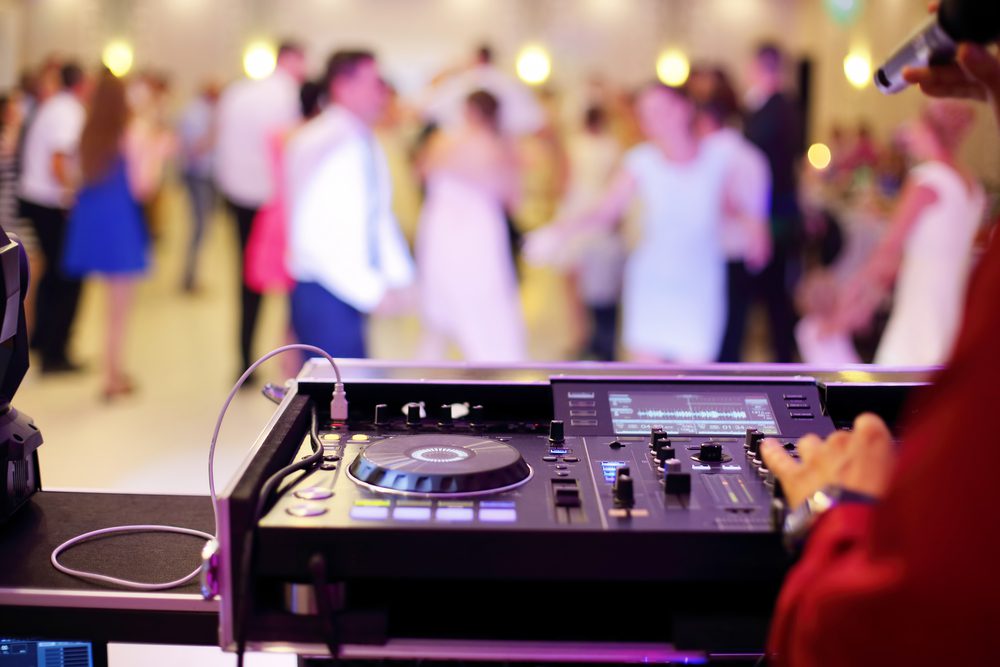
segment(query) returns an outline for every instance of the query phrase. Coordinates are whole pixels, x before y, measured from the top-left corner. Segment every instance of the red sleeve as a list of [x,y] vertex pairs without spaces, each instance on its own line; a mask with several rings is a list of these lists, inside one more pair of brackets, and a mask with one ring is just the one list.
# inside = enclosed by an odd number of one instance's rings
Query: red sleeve
[[916,401],[917,415],[905,429],[898,464],[884,499],[875,506],[847,504],[832,509],[816,524],[801,559],[789,574],[778,600],[769,645],[773,666],[962,665],[998,664],[995,643],[1000,627],[1000,475],[995,463],[1000,439],[1000,244],[995,243],[985,256],[972,284],[962,329],[948,368],[936,379],[935,385]]

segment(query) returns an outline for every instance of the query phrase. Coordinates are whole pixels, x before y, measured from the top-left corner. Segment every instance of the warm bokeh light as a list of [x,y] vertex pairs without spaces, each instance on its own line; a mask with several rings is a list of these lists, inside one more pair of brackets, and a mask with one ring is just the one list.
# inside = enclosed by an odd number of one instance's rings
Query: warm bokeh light
[[529,46],[522,50],[517,59],[516,66],[517,74],[522,81],[531,85],[540,85],[548,79],[551,73],[551,60],[549,54],[540,46]]
[[130,70],[133,64],[134,56],[132,48],[127,42],[118,40],[108,43],[105,47],[102,53],[102,62],[115,77],[124,77]]
[[826,145],[822,143],[816,143],[809,147],[807,154],[808,161],[812,167],[818,170],[824,170],[831,164],[832,158],[831,149]]
[[845,76],[854,88],[863,89],[871,83],[873,74],[870,56],[866,53],[858,51],[854,51],[845,58],[843,63]]
[[264,42],[254,42],[247,46],[243,58],[243,67],[247,76],[252,79],[262,79],[268,76],[274,71],[276,64],[276,53],[274,48],[271,44]]
[[690,64],[687,57],[681,52],[676,50],[671,50],[663,52],[658,59],[656,66],[657,74],[660,81],[669,86],[679,86],[684,84],[688,79],[690,72]]

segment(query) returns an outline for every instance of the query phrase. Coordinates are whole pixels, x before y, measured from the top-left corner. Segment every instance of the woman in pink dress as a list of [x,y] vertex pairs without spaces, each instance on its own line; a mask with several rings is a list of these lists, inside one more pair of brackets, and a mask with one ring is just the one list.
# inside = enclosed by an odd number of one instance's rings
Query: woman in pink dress
[[509,363],[526,359],[525,329],[504,209],[515,207],[518,190],[518,176],[512,150],[502,137],[498,127],[499,104],[496,98],[482,90],[468,96],[464,125],[453,132],[436,135],[429,146],[423,165],[428,190],[418,229],[416,249],[424,335],[420,355],[429,361],[446,358],[449,344],[456,344],[466,361]]

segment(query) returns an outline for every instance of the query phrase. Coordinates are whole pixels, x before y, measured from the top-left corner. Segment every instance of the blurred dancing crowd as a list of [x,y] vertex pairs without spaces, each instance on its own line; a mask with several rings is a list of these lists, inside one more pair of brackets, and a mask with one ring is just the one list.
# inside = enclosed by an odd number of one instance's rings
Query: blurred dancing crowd
[[133,391],[122,351],[137,283],[150,271],[151,246],[164,216],[160,202],[167,181],[182,182],[189,204],[190,237],[179,290],[197,294],[205,229],[222,209],[233,222],[240,251],[239,329],[232,334],[243,367],[252,362],[262,294],[288,295],[288,337],[345,357],[366,357],[368,317],[419,316],[419,359],[511,363],[530,360],[521,282],[525,271],[543,268],[559,277],[561,327],[576,329],[574,356],[587,359],[696,364],[745,360],[752,314],[764,313],[771,360],[835,364],[869,361],[897,365],[940,364],[952,345],[967,277],[989,216],[985,191],[957,156],[974,118],[970,108],[956,101],[933,101],[882,145],[868,126],[829,132],[830,165],[806,163],[802,111],[784,81],[789,64],[779,47],[762,44],[739,76],[746,88],[738,91],[729,71],[709,65],[696,67],[681,87],[654,82],[629,91],[595,76],[571,102],[551,90],[529,88],[497,66],[489,46],[435,77],[422,93],[404,100],[383,76],[375,54],[362,50],[334,52],[314,79],[301,45],[286,41],[278,50],[275,70],[266,78],[204,83],[193,99],[175,100],[168,75],[147,71],[123,78],[51,57],[0,98],[0,226],[20,236],[36,277],[30,310],[33,346],[44,374],[78,370],[67,353],[83,279],[100,281],[108,296],[104,394],[110,399]]

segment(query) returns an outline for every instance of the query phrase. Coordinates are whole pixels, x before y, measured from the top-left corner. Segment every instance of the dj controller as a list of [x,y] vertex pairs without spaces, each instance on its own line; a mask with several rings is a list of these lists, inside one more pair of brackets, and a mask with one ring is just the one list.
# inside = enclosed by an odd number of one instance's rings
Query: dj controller
[[[330,382],[300,382],[223,499],[222,590],[222,644],[264,647],[289,644],[321,655],[333,635],[344,656],[393,657],[389,648],[411,640],[435,647],[461,646],[460,658],[509,660],[527,647],[530,661],[594,661],[593,650],[582,657],[567,647],[616,647],[601,662],[698,660],[713,656],[760,653],[777,591],[790,562],[779,533],[785,510],[781,488],[760,459],[760,442],[773,437],[796,457],[796,440],[809,432],[825,436],[837,428],[816,380],[803,377],[621,377],[558,377],[545,384],[441,383],[349,383],[350,420],[332,423],[320,408],[317,444],[308,434],[313,406],[329,405]],[[282,466],[312,456],[320,445],[322,462],[289,476],[260,512],[253,509],[264,480]],[[431,651],[418,657],[456,657]]]

